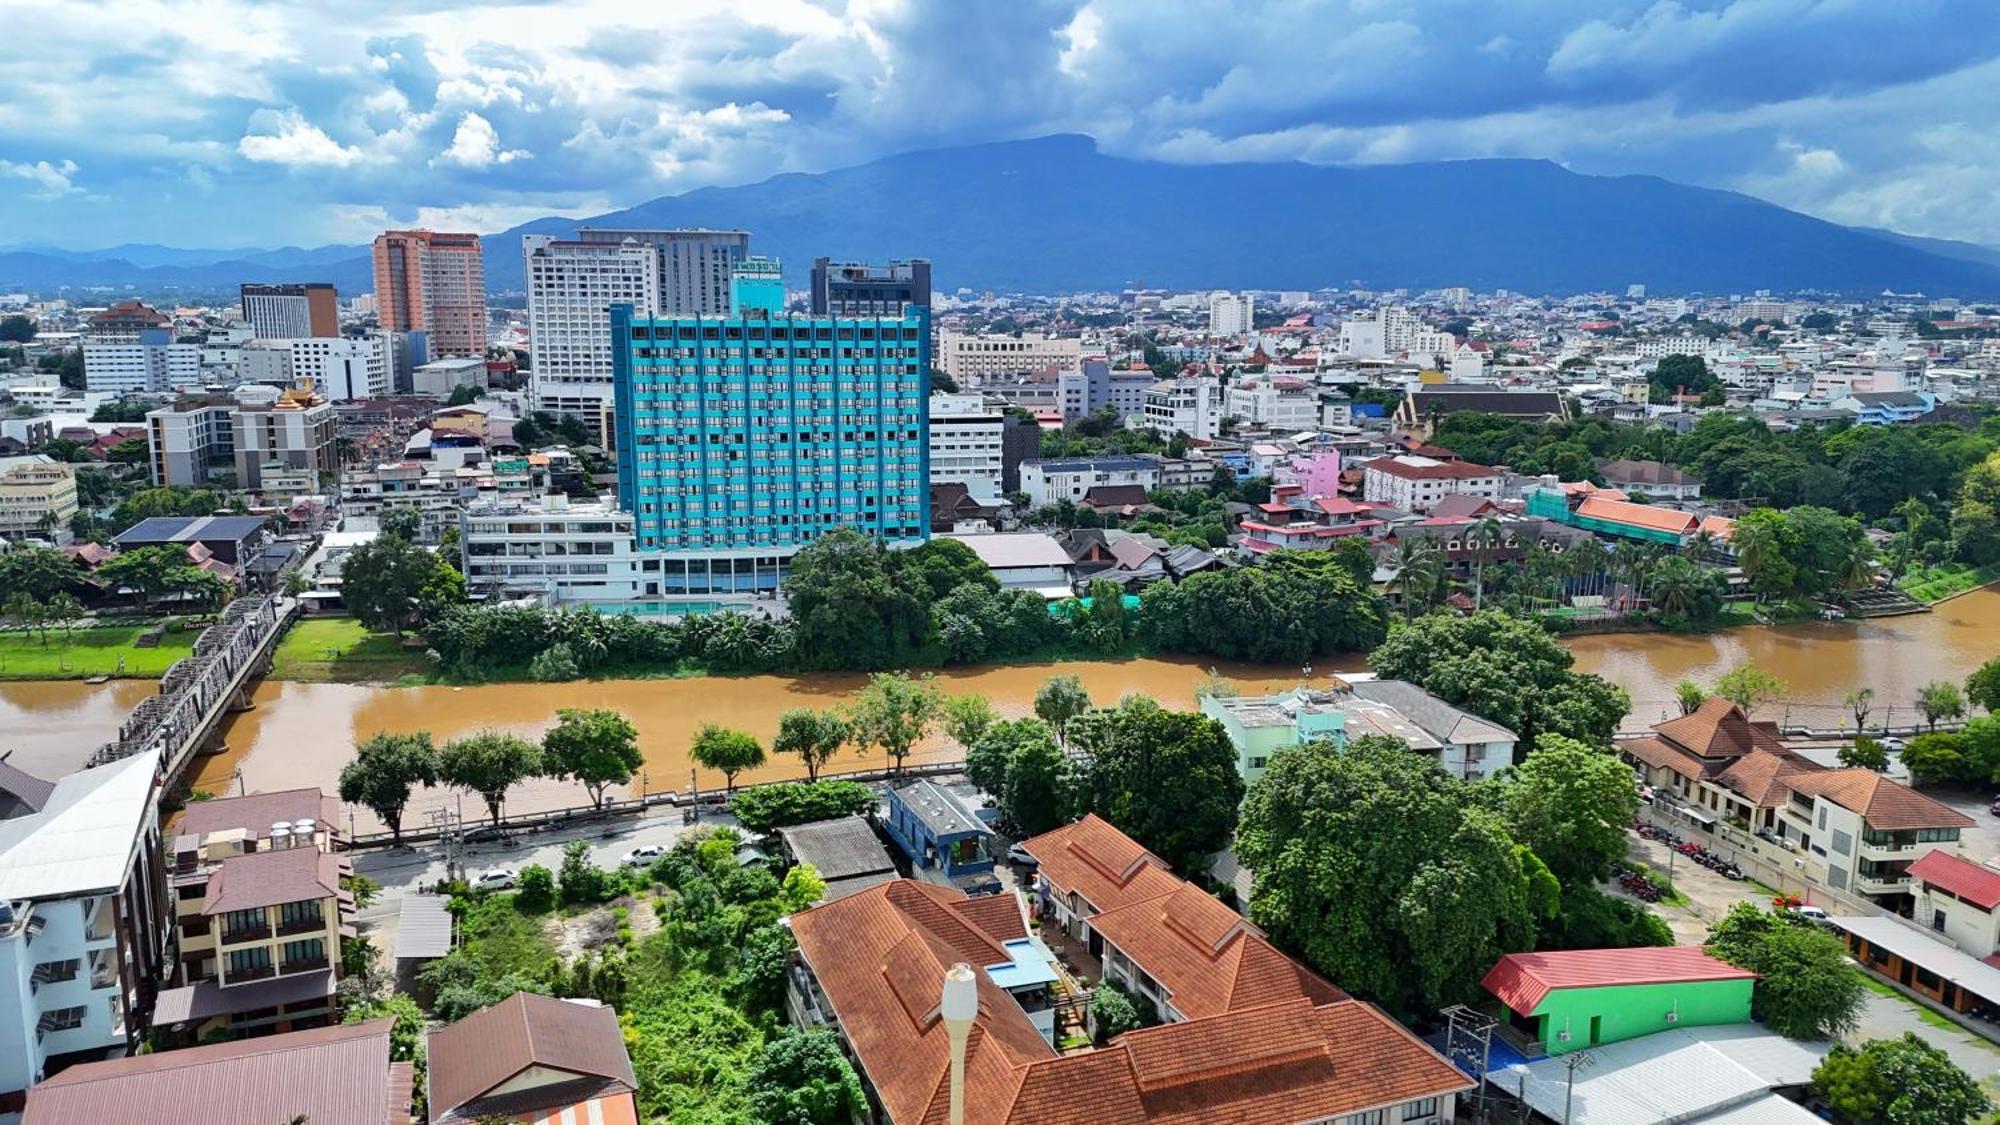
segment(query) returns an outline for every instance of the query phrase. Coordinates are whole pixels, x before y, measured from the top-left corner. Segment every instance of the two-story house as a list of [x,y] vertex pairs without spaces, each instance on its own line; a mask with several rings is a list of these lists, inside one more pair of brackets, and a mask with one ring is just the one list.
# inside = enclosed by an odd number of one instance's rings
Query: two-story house
[[334,1020],[333,997],[339,973],[341,936],[352,934],[353,897],[340,884],[349,871],[346,861],[332,853],[333,805],[315,788],[194,803],[182,816],[172,841],[171,874],[180,951],[177,978],[181,986],[161,994],[154,1020],[158,1025],[183,1029],[204,1040],[217,1031],[246,1034],[320,1026]]
[[1915,904],[1914,919],[1972,957],[1984,960],[2000,955],[2000,871],[1946,850],[1934,849],[1924,853],[1907,869]]
[[165,885],[158,859],[159,753],[151,751],[39,785],[16,773],[10,785],[14,815],[0,821],[0,1116],[20,1111],[29,1087],[73,1063],[124,1056],[141,1042],[168,946]]
[[1909,868],[1921,854],[1936,848],[1957,851],[1961,832],[1974,823],[1962,814],[1870,769],[1826,767],[1786,748],[1773,723],[1750,721],[1738,705],[1713,697],[1694,712],[1654,725],[1653,736],[1620,742],[1619,750],[1676,816],[1697,829],[1715,833],[1731,845],[1776,862],[1791,861],[1808,881],[1907,916],[1914,908]]
[[1320,739],[1342,746],[1367,735],[1395,739],[1414,752],[1433,757],[1448,774],[1468,780],[1482,779],[1511,764],[1518,737],[1515,733],[1454,706],[1408,682],[1357,677],[1335,680],[1325,689],[1306,688],[1262,697],[1202,697],[1199,709],[1223,727],[1237,753],[1239,773],[1248,784],[1261,777],[1276,750]]

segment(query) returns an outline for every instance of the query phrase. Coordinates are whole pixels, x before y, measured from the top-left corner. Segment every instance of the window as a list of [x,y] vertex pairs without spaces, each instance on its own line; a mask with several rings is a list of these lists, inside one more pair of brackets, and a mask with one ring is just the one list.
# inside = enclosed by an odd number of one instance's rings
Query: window
[[1384,1111],[1378,1109],[1348,1116],[1342,1120],[1344,1125],[1385,1125],[1386,1116]]
[[1438,1099],[1434,1097],[1422,1099],[1408,1103],[1403,1108],[1401,1116],[1404,1121],[1421,1119],[1436,1116],[1438,1112]]
[[262,907],[228,912],[224,915],[222,928],[225,939],[238,934],[264,934],[268,932],[266,913]]
[[259,976],[268,974],[271,968],[270,950],[267,945],[253,948],[231,951],[229,955],[229,976],[234,978]]
[[319,926],[324,924],[324,916],[320,902],[316,900],[307,900],[281,904],[280,910],[280,926],[288,929],[303,926]]
[[282,961],[287,964],[300,962],[323,961],[325,953],[324,939],[315,938],[284,943],[282,947]]

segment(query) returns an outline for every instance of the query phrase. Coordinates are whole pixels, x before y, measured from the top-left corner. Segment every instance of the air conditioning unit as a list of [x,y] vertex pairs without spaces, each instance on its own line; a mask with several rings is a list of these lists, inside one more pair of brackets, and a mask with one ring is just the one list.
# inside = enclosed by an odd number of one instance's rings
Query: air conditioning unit
[[1567,1029],[1558,1032],[1557,1038],[1559,1042],[1569,1042],[1571,1039],[1571,1032]]
[[1670,1010],[1665,1015],[1665,1022],[1669,1024],[1675,1024],[1678,1020],[1678,1014],[1677,1010]]

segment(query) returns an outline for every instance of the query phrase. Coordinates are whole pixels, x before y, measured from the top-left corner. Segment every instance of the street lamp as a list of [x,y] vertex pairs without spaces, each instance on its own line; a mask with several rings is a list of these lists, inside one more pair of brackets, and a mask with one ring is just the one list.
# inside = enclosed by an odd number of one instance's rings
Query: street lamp
[[1563,1121],[1564,1125],[1570,1125],[1574,1085],[1576,1072],[1594,1065],[1596,1058],[1587,1051],[1577,1051],[1565,1056],[1563,1061],[1567,1071],[1567,1080]]

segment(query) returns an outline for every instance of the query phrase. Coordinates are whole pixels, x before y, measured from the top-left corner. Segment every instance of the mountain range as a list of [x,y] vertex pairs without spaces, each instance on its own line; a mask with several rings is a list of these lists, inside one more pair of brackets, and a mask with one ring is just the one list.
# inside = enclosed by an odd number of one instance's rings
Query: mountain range
[[[1108,156],[1087,136],[1054,137],[907,153],[825,173],[788,173],[749,185],[698,189],[585,219],[542,218],[484,238],[488,289],[517,292],[522,285],[519,237],[526,233],[567,234],[579,226],[750,229],[752,252],[783,258],[789,280],[802,284],[813,256],[866,260],[928,256],[942,289],[1054,292],[1124,288],[1502,287],[1530,293],[1572,293],[1645,284],[1652,294],[1819,290],[1861,295],[1888,289],[1968,296],[2000,295],[2000,249],[1834,224],[1735,192],[1687,186],[1651,176],[1591,176],[1538,160],[1494,159],[1353,167],[1284,163],[1172,164]],[[326,280],[351,293],[371,288],[366,246],[217,252],[132,244],[91,253],[28,246],[0,253],[0,289],[86,285],[227,288],[240,281]]]

